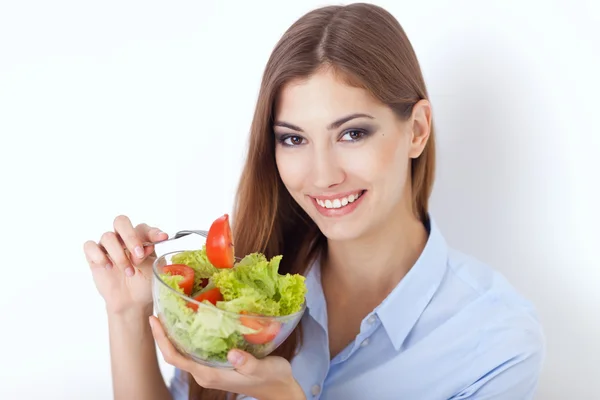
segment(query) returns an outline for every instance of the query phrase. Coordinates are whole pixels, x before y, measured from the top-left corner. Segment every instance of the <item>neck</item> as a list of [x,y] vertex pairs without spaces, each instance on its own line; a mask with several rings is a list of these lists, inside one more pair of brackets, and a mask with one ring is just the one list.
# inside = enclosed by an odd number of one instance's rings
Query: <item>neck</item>
[[422,252],[428,237],[426,229],[422,222],[410,212],[396,212],[396,217],[389,220],[375,231],[351,241],[328,241],[328,249],[322,276],[331,284],[335,283],[338,292],[346,293],[381,294],[388,294],[408,272],[416,262]]

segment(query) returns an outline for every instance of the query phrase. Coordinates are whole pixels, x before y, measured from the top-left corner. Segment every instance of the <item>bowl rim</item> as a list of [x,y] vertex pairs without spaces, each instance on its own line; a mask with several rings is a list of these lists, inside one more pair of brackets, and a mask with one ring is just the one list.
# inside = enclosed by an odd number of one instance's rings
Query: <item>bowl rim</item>
[[211,304],[209,305],[198,301],[190,297],[183,293],[179,292],[174,289],[161,279],[157,271],[159,260],[163,259],[170,255],[190,251],[198,251],[196,250],[176,250],[168,252],[162,254],[155,259],[152,265],[152,271],[154,276],[162,285],[175,294],[187,301],[198,306],[198,311],[201,307],[215,311],[214,310],[224,314],[239,317],[243,316],[245,318],[258,320],[281,321],[294,320],[299,316],[303,314],[307,308],[306,295],[304,296],[304,300],[300,309],[294,313],[281,316],[254,315],[252,314],[243,314],[221,309]]

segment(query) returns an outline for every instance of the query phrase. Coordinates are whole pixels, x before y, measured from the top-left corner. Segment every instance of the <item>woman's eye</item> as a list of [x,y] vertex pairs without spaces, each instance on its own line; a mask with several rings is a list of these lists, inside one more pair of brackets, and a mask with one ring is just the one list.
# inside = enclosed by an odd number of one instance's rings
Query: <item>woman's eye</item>
[[342,137],[342,141],[357,141],[364,138],[365,135],[366,137],[366,133],[360,130],[352,130],[345,132]]
[[281,142],[285,145],[290,146],[295,146],[303,144],[304,140],[305,139],[299,136],[289,135],[291,136],[283,137]]

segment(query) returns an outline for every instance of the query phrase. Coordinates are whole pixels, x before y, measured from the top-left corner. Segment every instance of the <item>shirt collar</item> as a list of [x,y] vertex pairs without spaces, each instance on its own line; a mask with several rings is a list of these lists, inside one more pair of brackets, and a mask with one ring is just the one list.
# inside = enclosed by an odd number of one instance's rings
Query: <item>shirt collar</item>
[[374,311],[378,316],[395,349],[399,349],[438,289],[446,272],[448,250],[446,242],[434,220],[430,216],[429,221],[429,236],[424,249],[414,265],[388,296]]
[[[428,223],[429,235],[425,247],[414,265],[404,277],[380,305],[376,307],[373,313],[378,316],[395,349],[399,350],[408,335],[427,306],[440,285],[446,271],[448,250],[446,242],[434,220],[430,215]],[[308,312],[327,332],[326,304],[321,284],[321,271],[318,256],[307,273],[306,282],[308,293],[306,301]]]

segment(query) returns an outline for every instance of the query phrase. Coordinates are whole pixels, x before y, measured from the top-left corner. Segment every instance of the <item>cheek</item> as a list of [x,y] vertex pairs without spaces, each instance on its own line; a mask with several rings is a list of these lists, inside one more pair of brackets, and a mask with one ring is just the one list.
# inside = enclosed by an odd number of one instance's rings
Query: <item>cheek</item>
[[304,161],[301,153],[287,150],[289,149],[277,149],[275,154],[276,158],[276,162],[280,177],[284,184],[290,192],[298,191],[302,190],[305,178],[306,169],[304,166]]
[[388,185],[394,182],[402,183],[406,171],[407,149],[401,142],[398,137],[394,138],[391,134],[386,134],[379,137],[373,137],[371,142],[354,151],[345,151],[343,165],[348,175],[368,183],[376,184],[379,182],[383,182]]
[[409,149],[408,144],[403,143],[401,139],[399,138],[394,140],[390,140],[389,142],[381,151],[380,161],[384,168],[387,172],[387,176],[392,180],[401,184],[403,183],[406,177],[409,157],[408,154]]

